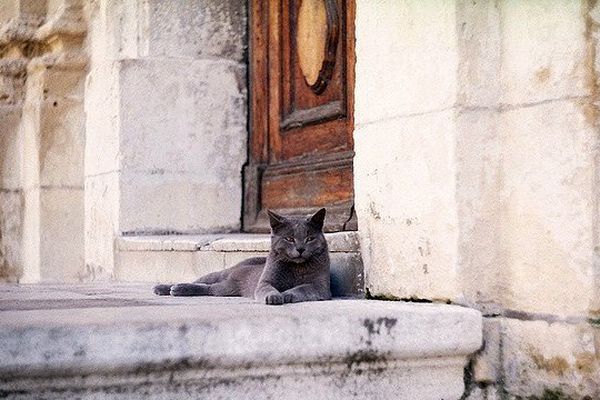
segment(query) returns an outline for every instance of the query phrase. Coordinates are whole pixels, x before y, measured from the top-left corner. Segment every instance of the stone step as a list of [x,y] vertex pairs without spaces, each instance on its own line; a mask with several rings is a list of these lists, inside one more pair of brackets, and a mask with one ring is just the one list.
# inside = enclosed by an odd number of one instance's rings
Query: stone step
[[469,355],[480,347],[482,340],[482,319],[478,311],[457,306],[349,299],[269,306],[240,298],[188,298],[150,295],[150,285],[68,285],[0,286],[0,397],[11,399],[188,399],[199,398],[222,399],[400,399],[421,400],[459,399],[463,392],[463,372]]
[[[202,275],[229,267],[248,257],[266,256],[270,246],[270,235],[258,234],[207,234],[199,235],[128,236],[119,238],[117,242],[117,257],[115,269],[115,279],[124,282],[160,282],[169,283],[193,281]],[[359,247],[357,232],[338,232],[326,234],[331,254],[332,290],[335,296],[351,296],[360,297],[363,292],[363,270]]]

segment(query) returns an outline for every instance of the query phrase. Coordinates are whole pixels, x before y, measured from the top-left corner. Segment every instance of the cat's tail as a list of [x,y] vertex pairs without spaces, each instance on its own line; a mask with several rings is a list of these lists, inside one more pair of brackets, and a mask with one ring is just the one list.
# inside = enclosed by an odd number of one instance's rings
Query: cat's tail
[[157,295],[170,295],[170,290],[173,285],[167,284],[158,284],[153,287],[153,292]]

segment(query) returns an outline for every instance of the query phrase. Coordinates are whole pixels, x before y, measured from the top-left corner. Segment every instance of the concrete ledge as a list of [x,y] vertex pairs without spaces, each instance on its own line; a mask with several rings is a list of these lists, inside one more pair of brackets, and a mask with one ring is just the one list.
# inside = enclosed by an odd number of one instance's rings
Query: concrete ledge
[[[143,236],[129,236],[118,238],[118,250],[125,251],[211,251],[234,252],[268,252],[270,247],[270,235],[266,234],[205,234],[201,235],[165,235]],[[325,234],[331,252],[359,252],[359,245],[357,232],[337,232]]]
[[467,356],[479,348],[482,340],[481,315],[477,311],[456,306],[361,300],[340,300],[297,304],[273,307],[238,298],[178,298],[152,296],[149,286],[125,286],[115,287],[86,285],[74,287],[64,286],[21,287],[11,286],[0,287],[0,390],[8,398],[43,393],[65,394],[76,388],[106,394],[106,387],[123,387],[107,398],[128,398],[139,392],[132,385],[141,381],[162,387],[149,398],[167,398],[164,385],[191,385],[196,388],[184,398],[200,394],[221,393],[230,398],[255,398],[276,393],[287,394],[285,398],[301,398],[311,392],[317,398],[329,398],[338,393],[352,398],[387,390],[381,398],[448,399],[461,397],[463,383],[462,376]]

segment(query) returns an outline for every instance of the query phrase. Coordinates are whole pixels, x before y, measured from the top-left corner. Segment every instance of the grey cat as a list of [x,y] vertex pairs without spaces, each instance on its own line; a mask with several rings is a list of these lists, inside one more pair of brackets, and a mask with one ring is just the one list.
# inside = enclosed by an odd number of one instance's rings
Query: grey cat
[[253,298],[258,301],[271,305],[309,301],[326,300],[331,299],[330,280],[330,261],[327,243],[322,231],[326,211],[324,207],[309,218],[287,217],[268,211],[271,228],[271,247],[267,257],[256,257],[247,259],[230,268],[203,276],[193,283],[182,283],[174,285],[161,284],[154,287],[154,292],[159,295],[188,296],[240,296]]

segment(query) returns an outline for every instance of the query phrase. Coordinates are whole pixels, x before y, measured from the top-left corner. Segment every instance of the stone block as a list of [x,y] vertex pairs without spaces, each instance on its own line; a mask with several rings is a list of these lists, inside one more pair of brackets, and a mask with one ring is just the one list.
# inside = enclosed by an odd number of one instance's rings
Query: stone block
[[565,316],[586,315],[593,295],[593,227],[595,194],[593,190],[596,131],[587,121],[585,112],[576,101],[560,101],[502,112],[498,129],[502,143],[503,189],[499,197],[504,199],[501,232],[507,265],[504,301],[506,308],[523,311],[555,314]]
[[[11,301],[0,301],[4,310],[0,333],[0,373],[5,379],[0,382],[0,390],[9,397],[60,399],[84,395],[99,399],[118,399],[219,398],[260,399],[264,398],[309,399],[416,399],[425,400],[458,399],[464,391],[463,370],[468,355],[481,345],[481,316],[477,311],[455,306],[357,300],[310,302],[272,307],[237,298],[187,298],[153,295],[147,285],[112,287],[87,285],[82,287],[55,286],[42,292],[0,287],[0,299],[11,291]],[[65,290],[81,296],[64,298]]]
[[125,236],[117,239],[117,246],[119,250],[124,251],[195,251],[201,248],[222,236],[217,234],[207,234],[203,235],[161,235],[139,236]]
[[0,189],[17,189],[21,187],[21,173],[22,139],[19,133],[20,111],[11,107],[10,109],[2,107],[0,110],[0,132],[3,132],[0,136]]
[[460,1],[456,2],[457,10],[457,26],[461,26],[457,31],[459,55],[458,80],[458,104],[467,107],[496,107],[500,96],[501,84],[498,78],[502,65],[500,61],[502,49],[502,33],[501,29],[502,23],[498,2],[493,0],[481,0],[479,1]]
[[427,112],[452,107],[456,102],[458,54],[456,34],[456,9],[454,1],[425,1],[419,0],[403,1],[387,0],[374,2],[369,0],[357,0],[356,5],[356,50],[355,121],[357,127],[365,123],[410,114]]
[[502,49],[500,79],[502,86],[501,103],[510,105],[536,102],[558,98],[590,95],[592,89],[587,83],[589,71],[587,62],[588,42],[586,35],[586,19],[587,1],[560,0],[548,2],[542,1],[529,1],[509,0],[498,3],[502,20]]
[[236,261],[233,259],[228,258],[229,253],[216,252],[210,251],[198,251],[194,253],[194,272],[196,275],[196,279],[206,274],[224,269],[232,266],[242,260]]
[[594,399],[600,397],[600,389],[598,378],[600,374],[600,361],[598,357],[597,339],[598,331],[585,322],[579,324],[549,323],[542,321],[523,321],[512,319],[503,319],[502,358],[503,378],[505,390],[512,396],[520,396],[524,398],[541,397],[545,394],[560,394],[564,397],[555,398],[583,398],[587,396]]
[[152,252],[136,251],[118,251],[114,275],[116,280],[124,282],[146,282],[161,283],[184,282],[191,282],[198,278],[195,267],[195,256],[193,252],[157,251]]
[[[208,61],[154,60],[122,61],[120,84],[121,96],[120,151],[123,176],[121,201],[122,231],[148,231],[221,232],[239,229],[241,196],[241,170],[246,158],[246,95],[244,69],[226,62]],[[147,207],[139,209],[139,197],[151,200]],[[179,216],[170,215],[175,209]]]
[[148,56],[153,57],[177,58],[184,57],[202,59],[222,58],[238,62],[243,62],[245,56],[247,43],[246,33],[247,19],[247,3],[234,0],[196,0],[180,2],[175,2],[159,0],[150,0],[147,5],[147,40]]
[[0,190],[0,231],[0,282],[14,282],[18,281],[22,274],[23,267],[21,257],[22,246],[21,248],[23,224],[23,213],[24,201],[22,191],[8,191]]
[[19,9],[18,0],[5,0],[0,5],[0,21],[5,22],[15,18],[18,14]]
[[53,189],[41,189],[40,194],[40,223],[39,227],[40,243],[40,280],[46,282],[77,282],[81,280],[81,275],[84,268],[84,194],[82,189],[51,188]]
[[119,190],[119,172],[114,172],[86,177],[85,184],[85,272],[82,276],[83,281],[109,280],[113,275],[116,256],[115,245],[115,238],[118,234]]
[[120,135],[118,77],[119,72],[118,63],[100,63],[100,65],[93,64],[85,85],[85,99],[84,108],[86,116],[85,123],[86,138],[85,145],[85,175],[88,176],[108,173],[120,170]]
[[46,100],[59,102],[60,100],[77,103],[83,102],[85,86],[85,71],[81,70],[77,70],[60,68],[52,68],[46,70],[44,73],[44,99]]
[[271,240],[270,235],[256,234],[227,234],[201,247],[201,250],[212,251],[235,252],[269,252]]
[[83,111],[83,104],[62,98],[55,98],[52,100],[44,101],[41,111],[39,146],[39,180],[41,185],[57,187],[82,187],[84,178],[85,119]]
[[330,252],[356,252],[360,250],[360,245],[358,232],[354,231],[347,231],[343,232],[337,232],[329,233],[325,234]]
[[23,191],[23,224],[21,248],[21,253],[23,269],[23,273],[19,283],[35,283],[40,282],[41,277],[40,272],[40,189],[33,188]]
[[144,60],[127,60],[121,62],[120,78],[121,110],[120,131],[121,135],[122,169],[127,170],[144,170],[159,174],[163,171],[172,172],[202,173],[213,182],[236,179],[246,156],[246,94],[245,71],[243,67],[220,61]]
[[119,222],[120,231],[128,233],[155,233],[159,232],[174,233],[225,232],[239,229],[240,219],[240,207],[237,201],[241,199],[241,178],[232,187],[233,179],[222,182],[214,181],[199,170],[199,172],[186,174],[180,173],[122,172],[120,180],[121,193],[120,197]]
[[496,384],[501,376],[501,365],[502,361],[501,354],[501,340],[502,342],[501,322],[496,318],[483,318],[483,347],[475,356],[473,362],[473,380],[479,384]]
[[498,313],[508,279],[505,275],[504,269],[500,267],[508,264],[502,247],[501,228],[504,223],[502,216],[502,142],[497,130],[498,116],[496,110],[463,110],[456,114],[456,206],[458,222],[460,227],[458,234],[458,274],[463,293],[461,303],[478,308],[486,313]]
[[457,227],[455,189],[456,185],[455,140],[455,124],[453,111],[440,112],[369,124],[355,129],[355,199],[359,225],[361,252],[365,266],[365,283],[371,294],[380,296],[411,297],[434,299],[451,299],[457,297]]

